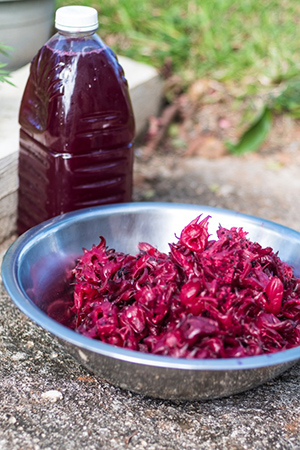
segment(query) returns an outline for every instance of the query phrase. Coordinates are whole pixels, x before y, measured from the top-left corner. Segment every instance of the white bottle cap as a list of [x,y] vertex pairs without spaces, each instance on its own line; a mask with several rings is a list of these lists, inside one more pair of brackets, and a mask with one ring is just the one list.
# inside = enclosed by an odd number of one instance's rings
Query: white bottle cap
[[81,6],[65,6],[57,9],[55,17],[55,28],[58,30],[73,33],[89,31],[93,31],[97,30],[98,26],[98,15],[97,10],[91,7]]

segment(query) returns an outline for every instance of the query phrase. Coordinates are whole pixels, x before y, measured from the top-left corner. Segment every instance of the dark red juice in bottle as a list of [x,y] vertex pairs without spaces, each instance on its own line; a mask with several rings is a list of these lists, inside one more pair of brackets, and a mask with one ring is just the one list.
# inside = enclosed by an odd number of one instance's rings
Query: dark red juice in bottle
[[53,36],[38,53],[32,62],[29,77],[21,103],[19,121],[21,126],[20,135],[18,229],[20,234],[35,225],[56,215],[81,208],[111,203],[127,202],[131,200],[132,186],[134,119],[126,80],[122,69],[112,51],[92,32],[61,32]]

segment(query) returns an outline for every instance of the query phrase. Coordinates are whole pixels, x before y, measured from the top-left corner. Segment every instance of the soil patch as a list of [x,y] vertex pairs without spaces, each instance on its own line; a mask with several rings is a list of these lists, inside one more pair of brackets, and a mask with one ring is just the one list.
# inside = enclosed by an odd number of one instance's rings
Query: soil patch
[[[278,222],[296,229],[300,231],[299,211],[300,177],[300,122],[286,115],[274,116],[271,132],[262,146],[257,152],[237,157],[229,154],[224,143],[228,141],[234,142],[242,132],[244,126],[240,116],[247,113],[247,107],[235,108],[233,96],[229,95],[219,84],[207,84],[205,93],[201,92],[201,85],[195,86],[185,95],[178,98],[176,112],[164,109],[160,118],[150,118],[148,135],[144,143],[136,148],[134,187],[134,201],[159,201],[202,204],[235,210]],[[169,122],[165,123],[166,117]]]

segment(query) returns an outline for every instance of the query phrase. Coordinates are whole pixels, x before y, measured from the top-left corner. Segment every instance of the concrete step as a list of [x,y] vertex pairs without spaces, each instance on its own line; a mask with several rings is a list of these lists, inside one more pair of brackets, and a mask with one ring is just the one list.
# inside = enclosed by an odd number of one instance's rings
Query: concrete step
[[[17,177],[18,163],[19,130],[18,117],[19,107],[29,72],[29,64],[11,74],[11,80],[15,86],[11,86],[5,83],[0,83],[0,243],[15,231],[15,227],[17,200],[18,176]],[[159,111],[161,103],[163,88],[163,83],[157,71],[152,67],[144,64],[138,63],[130,59],[120,56],[119,60],[124,70],[128,83],[136,121],[136,135],[138,139],[142,136],[147,127],[148,117],[157,115]]]

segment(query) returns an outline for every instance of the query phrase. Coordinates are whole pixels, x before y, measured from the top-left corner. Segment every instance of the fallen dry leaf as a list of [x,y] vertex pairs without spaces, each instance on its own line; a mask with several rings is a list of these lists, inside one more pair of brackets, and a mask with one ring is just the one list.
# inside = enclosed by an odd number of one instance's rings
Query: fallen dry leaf
[[80,376],[76,378],[80,381],[81,381],[89,383],[93,383],[96,382],[95,378],[91,376]]
[[205,136],[201,135],[190,141],[189,145],[185,154],[185,157],[199,156],[210,159],[215,159],[224,156],[227,152],[224,144],[221,140],[214,136],[208,135]]
[[187,95],[187,96],[191,102],[196,102],[200,100],[204,95],[208,93],[208,92],[211,88],[211,80],[207,79],[198,79],[192,84],[188,90]]

